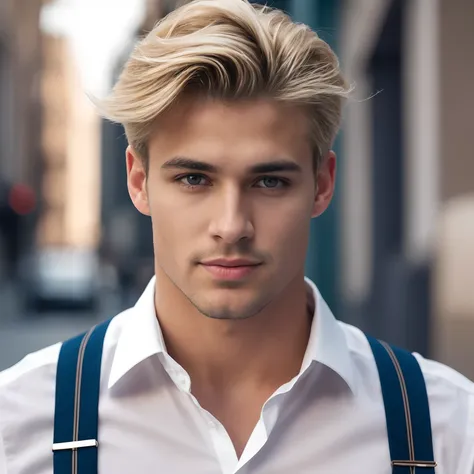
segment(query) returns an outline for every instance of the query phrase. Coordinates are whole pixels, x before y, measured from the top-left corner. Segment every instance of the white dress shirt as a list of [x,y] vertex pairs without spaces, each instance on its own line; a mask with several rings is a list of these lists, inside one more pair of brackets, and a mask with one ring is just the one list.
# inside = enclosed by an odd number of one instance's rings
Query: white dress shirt
[[[226,430],[210,413],[202,409],[190,390],[190,377],[167,353],[154,308],[154,278],[134,307],[116,316],[110,324],[104,343],[99,412],[99,474],[157,473],[176,474],[316,474],[392,474],[383,403],[376,365],[366,338],[360,330],[336,320],[313,283],[306,279],[316,302],[311,334],[300,373],[292,380],[278,389],[264,404],[260,417],[240,458],[236,454]],[[0,374],[0,474],[49,474],[53,472],[52,440],[56,366],[61,344],[56,344],[26,357],[13,367]],[[416,355],[425,377],[431,410],[435,459],[438,463],[437,474],[474,474],[474,384],[450,368]]]

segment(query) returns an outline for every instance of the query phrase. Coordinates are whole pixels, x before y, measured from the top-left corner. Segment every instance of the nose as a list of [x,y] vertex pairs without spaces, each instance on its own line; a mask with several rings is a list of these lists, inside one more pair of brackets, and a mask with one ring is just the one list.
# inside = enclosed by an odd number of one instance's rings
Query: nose
[[227,189],[222,194],[215,196],[216,200],[213,204],[212,215],[209,231],[213,238],[222,240],[224,244],[231,245],[243,240],[247,240],[253,238],[254,234],[254,227],[251,221],[250,212],[241,193],[238,189]]

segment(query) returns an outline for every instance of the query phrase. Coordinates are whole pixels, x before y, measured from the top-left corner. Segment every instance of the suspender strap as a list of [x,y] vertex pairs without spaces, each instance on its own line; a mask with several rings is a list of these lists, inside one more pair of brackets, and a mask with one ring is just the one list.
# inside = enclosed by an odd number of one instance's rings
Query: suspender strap
[[379,374],[385,410],[391,459],[394,474],[413,474],[417,473],[430,474],[435,474],[436,463],[434,461],[429,404],[424,378],[417,360],[410,352],[397,348],[392,347],[367,335],[374,356]]
[[56,384],[53,451],[54,474],[97,474],[98,418],[98,409],[100,386],[100,378],[103,342],[110,320],[94,327],[86,333],[64,342],[60,351],[57,369]]

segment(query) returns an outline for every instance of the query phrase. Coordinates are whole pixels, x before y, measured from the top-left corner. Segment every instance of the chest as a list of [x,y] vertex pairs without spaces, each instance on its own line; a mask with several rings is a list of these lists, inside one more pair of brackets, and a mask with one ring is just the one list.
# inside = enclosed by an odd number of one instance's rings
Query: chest
[[245,448],[252,436],[253,432],[259,428],[259,423],[265,423],[261,419],[264,412],[264,408],[265,402],[271,397],[272,391],[268,393],[261,391],[250,393],[243,393],[243,391],[236,391],[226,394],[220,394],[212,391],[199,393],[193,392],[195,399],[195,408],[199,411],[203,411],[203,416],[209,420],[210,426],[216,428],[223,435],[228,437],[232,443],[237,458],[240,459]]
[[[390,461],[383,405],[377,397],[353,397],[326,378],[322,384],[302,383],[283,400],[268,400],[261,411],[248,409],[245,404],[227,416],[214,416],[193,401],[189,394],[178,390],[172,382],[162,379],[144,385],[130,384],[126,391],[108,392],[105,387],[101,394],[99,408],[99,473],[128,474],[132,472],[191,472],[195,474],[263,474],[312,473],[323,472],[328,474],[376,472],[382,474],[391,474]],[[2,432],[9,474],[52,474],[52,451],[53,425],[51,415],[53,408],[53,396],[49,404],[33,402],[27,397],[13,398],[2,407],[6,413],[22,413],[12,430],[5,426],[6,420],[0,420],[5,425]],[[437,461],[443,466],[443,453],[449,450],[438,441],[435,445]],[[445,439],[438,433],[435,427],[435,439]],[[455,471],[441,468],[439,473]]]
[[[251,432],[246,442],[242,441],[240,457],[227,428],[205,410],[196,405],[187,394],[170,390],[157,390],[151,387],[144,392],[102,397],[99,410],[100,420],[99,473],[128,474],[132,472],[191,472],[195,474],[300,474],[323,472],[327,474],[365,474],[369,472],[391,474],[390,461],[383,408],[374,408],[374,404],[363,404],[357,399],[329,396],[311,391],[287,399],[285,403],[268,403],[252,427],[255,415],[241,414],[245,421],[246,433]],[[25,414],[13,430],[3,430],[8,474],[53,474],[51,444],[53,428],[49,409],[43,409],[41,417],[36,415],[32,431],[31,414],[16,402],[10,408]],[[436,455],[442,467],[445,446],[437,442]]]
[[356,409],[344,408],[333,400],[316,400],[309,405],[303,400],[288,400],[284,403],[266,404],[263,410],[246,410],[243,405],[240,410],[212,414],[181,393],[179,397],[174,397],[169,403],[130,405],[111,400],[103,404],[101,435],[102,442],[99,466],[104,465],[102,472],[108,472],[108,466],[119,461],[113,470],[118,474],[132,472],[139,467],[140,472],[156,472],[156,466],[162,466],[164,472],[192,472],[196,474],[262,474],[270,472],[275,474],[324,472],[329,474],[378,472],[382,474],[391,472],[388,444],[386,438],[384,413],[369,413],[360,407]]

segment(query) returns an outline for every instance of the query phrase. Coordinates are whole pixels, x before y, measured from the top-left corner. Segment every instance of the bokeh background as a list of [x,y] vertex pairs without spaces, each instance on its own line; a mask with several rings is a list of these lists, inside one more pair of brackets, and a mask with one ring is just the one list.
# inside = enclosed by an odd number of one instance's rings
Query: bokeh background
[[[470,0],[276,0],[266,2],[288,12],[295,20],[309,24],[337,51],[344,72],[356,88],[345,112],[342,130],[334,146],[340,160],[337,194],[327,214],[313,222],[306,272],[315,281],[337,317],[388,341],[449,364],[474,380],[474,2]],[[136,39],[151,29],[154,23],[180,3],[172,0],[0,0],[0,370],[16,362],[25,354],[75,334],[133,304],[153,272],[151,222],[134,210],[127,193],[124,154],[126,143],[122,127],[100,120],[87,95],[104,96],[111,88]]]

